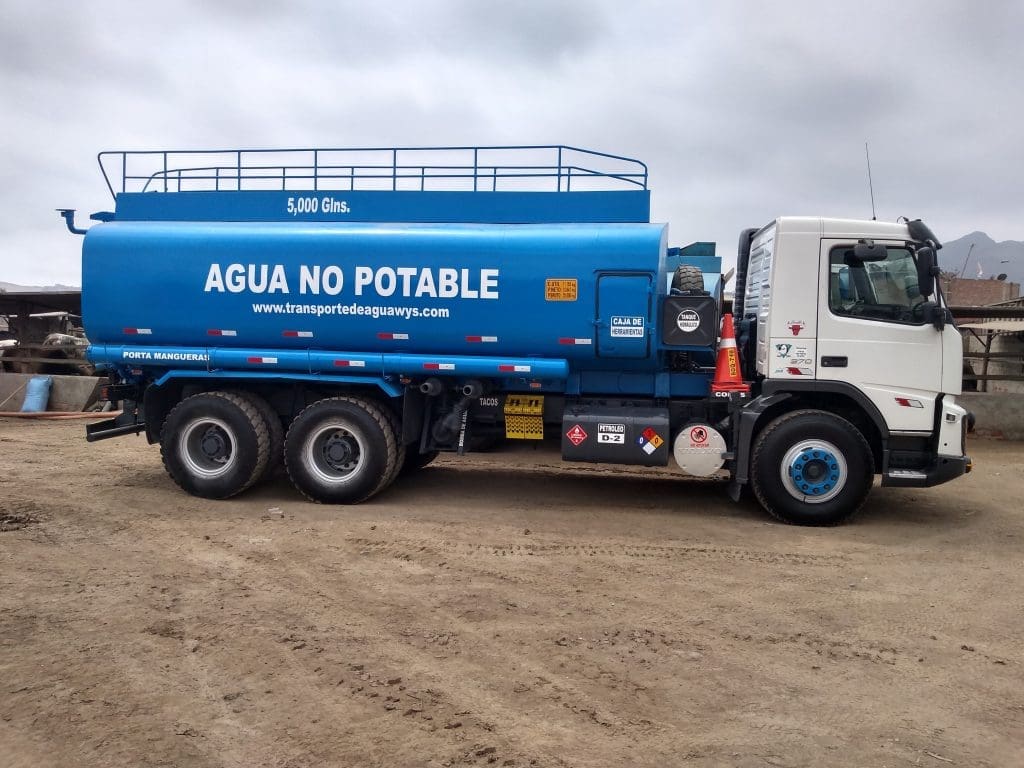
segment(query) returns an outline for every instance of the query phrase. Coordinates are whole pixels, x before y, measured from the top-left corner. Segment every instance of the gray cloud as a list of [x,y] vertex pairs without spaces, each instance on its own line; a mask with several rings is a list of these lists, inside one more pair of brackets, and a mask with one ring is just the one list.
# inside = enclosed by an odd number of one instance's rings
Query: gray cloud
[[639,157],[650,165],[654,218],[669,222],[674,243],[715,239],[728,257],[740,230],[783,214],[870,215],[863,149],[870,140],[879,217],[924,216],[945,239],[982,229],[997,239],[1022,239],[1024,143],[1019,140],[1024,104],[1017,78],[1024,62],[1016,35],[1024,24],[1024,5],[1014,2],[817,3],[579,2],[444,0],[433,2],[281,2],[77,3],[59,9],[25,0],[0,0],[0,98],[5,106],[0,157],[0,279],[26,283],[79,281],[80,240],[64,233],[52,208],[68,204],[87,212],[112,206],[93,159],[100,149],[566,143]]

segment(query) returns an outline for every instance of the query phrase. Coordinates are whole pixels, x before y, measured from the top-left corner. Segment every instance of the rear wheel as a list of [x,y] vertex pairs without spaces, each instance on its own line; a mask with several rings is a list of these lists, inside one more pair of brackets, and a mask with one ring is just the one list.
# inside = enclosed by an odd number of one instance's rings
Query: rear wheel
[[389,476],[377,492],[383,490],[395,481],[400,475],[404,466],[406,458],[409,452],[409,448],[402,442],[402,426],[400,421],[394,410],[387,405],[380,406],[382,412],[387,418],[391,425],[394,434],[396,438],[396,459],[392,470]]
[[268,427],[257,408],[247,399],[235,393],[223,392],[208,392],[189,397],[177,404],[168,415],[161,434],[161,453],[167,473],[183,489],[196,496],[218,499],[230,497],[248,488],[262,475],[268,461],[270,442]]
[[804,410],[783,415],[768,425],[756,438],[752,454],[751,480],[754,492],[762,506],[774,516],[788,523],[804,525],[834,525],[850,517],[864,502],[872,485],[874,472],[872,453],[866,440],[854,425],[837,415],[822,411]]
[[364,501],[383,489],[394,477],[399,454],[395,430],[392,420],[381,407],[371,401],[356,397],[336,397],[318,401],[301,412],[292,423],[287,433],[284,452],[287,471],[295,487],[312,500],[323,503],[349,504]]
[[280,416],[271,406],[265,398],[258,394],[246,391],[233,391],[232,393],[247,400],[257,409],[267,426],[269,438],[269,452],[268,461],[258,480],[271,476],[276,468],[283,462],[284,428]]

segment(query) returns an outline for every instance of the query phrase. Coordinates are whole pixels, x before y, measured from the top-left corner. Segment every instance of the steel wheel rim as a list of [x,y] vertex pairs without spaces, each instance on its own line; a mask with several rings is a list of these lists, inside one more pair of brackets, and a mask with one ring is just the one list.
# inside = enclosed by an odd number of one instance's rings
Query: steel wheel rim
[[366,454],[365,447],[360,435],[341,422],[332,422],[321,425],[311,433],[305,442],[304,456],[305,464],[316,478],[325,483],[340,485],[349,482],[358,474],[364,463]]
[[237,441],[231,428],[223,420],[207,417],[201,417],[188,422],[181,431],[178,440],[179,453],[183,462],[191,474],[206,479],[216,479],[228,473],[234,466],[237,460]]
[[836,497],[844,488],[848,479],[848,469],[844,455],[834,444],[821,440],[807,440],[794,445],[783,457],[780,467],[780,474],[783,486],[792,497],[802,502],[810,504],[822,504]]

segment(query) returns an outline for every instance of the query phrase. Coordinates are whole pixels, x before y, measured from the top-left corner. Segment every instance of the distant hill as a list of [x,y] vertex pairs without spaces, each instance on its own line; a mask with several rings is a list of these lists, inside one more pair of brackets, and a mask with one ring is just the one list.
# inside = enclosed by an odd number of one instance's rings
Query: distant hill
[[1009,282],[1024,283],[1024,241],[1009,241],[997,242],[982,232],[973,232],[956,240],[946,242],[938,253],[940,266],[945,271],[952,272],[967,278],[979,278],[979,264],[984,278],[989,278],[1005,273]]
[[59,284],[44,286],[26,286],[0,281],[0,290],[11,293],[20,292],[52,292],[77,291],[81,289],[76,286],[70,286]]

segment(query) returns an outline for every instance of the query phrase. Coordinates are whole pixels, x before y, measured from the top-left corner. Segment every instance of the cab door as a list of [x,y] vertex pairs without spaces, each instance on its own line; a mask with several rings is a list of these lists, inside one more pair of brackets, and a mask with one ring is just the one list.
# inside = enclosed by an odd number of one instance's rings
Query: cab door
[[913,252],[901,241],[875,241],[886,246],[886,257],[880,261],[859,262],[852,257],[855,241],[823,238],[821,246],[816,378],[820,380],[845,382],[854,385],[875,404],[893,431],[932,432],[935,415],[935,401],[941,389],[943,354],[942,336],[924,317],[924,298],[920,295]]

